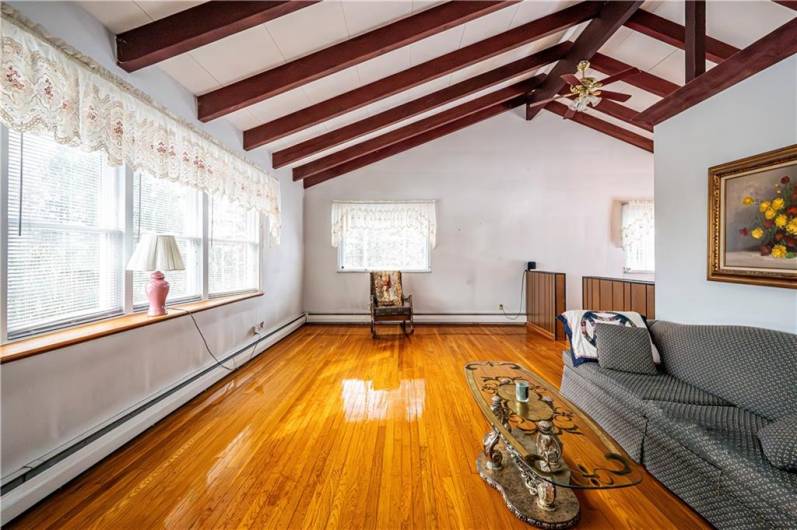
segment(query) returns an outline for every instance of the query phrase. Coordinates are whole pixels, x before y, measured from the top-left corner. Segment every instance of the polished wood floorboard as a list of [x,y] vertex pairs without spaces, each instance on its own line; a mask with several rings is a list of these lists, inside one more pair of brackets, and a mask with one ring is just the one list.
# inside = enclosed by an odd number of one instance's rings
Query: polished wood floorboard
[[[305,326],[242,368],[234,372],[12,523],[9,527],[42,529],[245,528],[496,528],[527,528],[507,510],[499,493],[486,485],[475,472],[474,463],[487,425],[466,387],[462,366],[472,360],[511,360],[534,370],[558,387],[561,374],[561,345],[515,326],[419,326],[414,336],[371,339],[367,326]],[[648,474],[639,486],[620,490],[577,492],[583,509],[579,528],[707,528],[703,520]]]

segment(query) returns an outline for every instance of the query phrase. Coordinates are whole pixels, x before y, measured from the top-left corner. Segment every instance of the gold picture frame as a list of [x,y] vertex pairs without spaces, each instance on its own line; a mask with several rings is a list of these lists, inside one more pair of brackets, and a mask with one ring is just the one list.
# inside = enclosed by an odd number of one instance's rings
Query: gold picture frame
[[708,263],[707,280],[714,281],[748,284],[797,289],[797,144],[712,167],[708,171]]

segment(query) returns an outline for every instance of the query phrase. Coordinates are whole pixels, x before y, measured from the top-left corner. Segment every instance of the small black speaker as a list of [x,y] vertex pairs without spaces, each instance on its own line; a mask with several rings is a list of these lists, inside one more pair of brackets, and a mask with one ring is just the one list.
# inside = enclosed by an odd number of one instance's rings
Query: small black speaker
[[530,261],[528,262],[527,263],[527,271],[530,271],[536,269],[536,262],[534,261]]

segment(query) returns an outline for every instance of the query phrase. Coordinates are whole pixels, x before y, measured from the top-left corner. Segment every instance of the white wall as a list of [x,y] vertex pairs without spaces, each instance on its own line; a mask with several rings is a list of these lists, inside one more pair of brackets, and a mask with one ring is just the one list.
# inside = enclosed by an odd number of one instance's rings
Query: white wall
[[[309,313],[368,312],[368,282],[366,273],[336,273],[336,250],[330,246],[330,205],[332,200],[359,200],[438,199],[438,244],[432,255],[432,273],[405,274],[407,290],[413,294],[418,313],[497,313],[499,303],[510,313],[518,310],[521,276],[527,260],[536,260],[540,269],[567,273],[567,307],[581,307],[581,275],[623,276],[623,252],[610,238],[613,200],[653,197],[653,156],[649,153],[544,111],[530,123],[515,113],[507,113],[380,162],[305,190],[305,308]],[[463,320],[474,321],[505,320],[484,315]]]
[[797,290],[707,281],[707,169],[712,166],[797,143],[797,57],[791,57],[656,126],[655,186],[656,202],[656,313],[658,318],[690,323],[717,323],[742,324],[797,332]]
[[[189,318],[184,317],[1,365],[0,380],[2,387],[2,472],[5,476],[122,411],[212,363]],[[197,319],[215,352],[224,355],[253,340],[250,330],[256,322],[265,321],[267,328],[273,328],[302,314],[302,190],[285,171],[280,172],[283,223],[281,245],[265,250],[261,282],[265,296],[198,313]],[[99,22],[75,4],[47,2],[11,2],[23,15],[44,26],[45,30],[69,43],[153,97],[176,113],[200,126],[230,147],[240,151],[240,133],[222,121],[204,125],[195,120],[194,96],[156,68],[148,68],[134,74],[127,74],[114,65],[113,38]],[[267,152],[248,153],[250,159],[263,167],[271,168]]]

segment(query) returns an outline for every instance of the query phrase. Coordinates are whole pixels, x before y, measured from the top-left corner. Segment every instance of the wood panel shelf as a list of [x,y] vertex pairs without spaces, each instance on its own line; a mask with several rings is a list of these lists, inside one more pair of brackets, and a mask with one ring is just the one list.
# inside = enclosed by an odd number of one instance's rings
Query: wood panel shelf
[[566,278],[564,272],[526,271],[526,291],[527,327],[553,340],[565,340],[564,326],[555,317],[565,311],[566,291]]
[[582,278],[582,308],[601,311],[632,311],[637,312],[649,319],[655,318],[655,284],[651,281],[586,276]]

